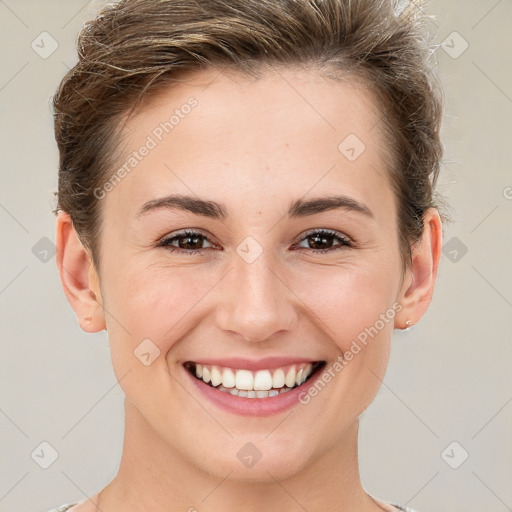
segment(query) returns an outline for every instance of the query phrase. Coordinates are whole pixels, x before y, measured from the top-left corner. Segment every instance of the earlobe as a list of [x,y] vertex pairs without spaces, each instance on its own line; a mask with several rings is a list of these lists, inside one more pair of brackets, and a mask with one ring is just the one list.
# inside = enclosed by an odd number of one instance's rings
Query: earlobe
[[59,212],[57,219],[56,243],[57,247],[56,259],[62,286],[65,294],[76,315],[81,328],[87,332],[98,332],[105,329],[105,318],[97,273],[90,253],[83,246],[79,239],[70,217],[66,212]]
[[433,296],[442,246],[442,225],[438,211],[434,208],[429,208],[424,215],[424,227],[422,239],[413,247],[411,267],[408,271],[397,301],[403,306],[400,313],[395,316],[395,328],[404,329],[408,327],[406,320],[413,325],[417,324],[428,308]]

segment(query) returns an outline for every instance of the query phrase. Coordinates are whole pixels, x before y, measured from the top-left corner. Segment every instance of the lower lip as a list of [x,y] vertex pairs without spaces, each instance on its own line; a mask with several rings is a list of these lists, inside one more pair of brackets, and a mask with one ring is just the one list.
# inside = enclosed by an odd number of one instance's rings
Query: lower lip
[[299,396],[306,392],[313,385],[319,374],[318,371],[304,383],[290,391],[272,397],[260,398],[248,398],[236,396],[226,392],[220,391],[213,387],[196,378],[188,371],[182,367],[182,369],[188,377],[202,394],[209,400],[219,407],[229,412],[240,415],[249,416],[268,416],[281,413],[300,403]]

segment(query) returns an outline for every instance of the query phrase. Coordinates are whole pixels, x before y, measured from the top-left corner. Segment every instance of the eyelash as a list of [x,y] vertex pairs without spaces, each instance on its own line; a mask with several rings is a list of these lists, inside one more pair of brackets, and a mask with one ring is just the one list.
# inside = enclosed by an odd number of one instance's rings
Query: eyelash
[[[321,249],[317,250],[308,248],[303,248],[306,252],[316,254],[323,254],[332,252],[346,248],[350,248],[355,247],[353,243],[347,236],[335,231],[324,229],[314,229],[306,232],[297,243],[299,243],[313,236],[330,237],[334,239],[338,239],[341,243],[337,246],[327,249]],[[172,252],[177,251],[184,254],[191,255],[197,254],[205,249],[193,250],[189,250],[171,246],[170,243],[181,238],[194,237],[200,237],[204,239],[209,240],[207,236],[197,231],[192,231],[186,230],[171,237],[162,239],[159,243],[157,247],[163,247]],[[295,247],[296,243],[292,246]]]

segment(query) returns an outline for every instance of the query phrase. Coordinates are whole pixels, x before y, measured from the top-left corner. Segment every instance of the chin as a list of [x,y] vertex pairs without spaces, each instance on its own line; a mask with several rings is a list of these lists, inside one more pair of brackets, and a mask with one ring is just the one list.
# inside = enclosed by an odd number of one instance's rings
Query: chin
[[203,468],[208,472],[219,478],[224,479],[229,474],[228,480],[249,483],[268,483],[277,480],[285,480],[300,472],[303,466],[300,461],[291,457],[284,459],[272,455],[272,456],[261,459],[251,467],[245,467],[239,460],[227,459],[217,462],[213,460],[210,468]]
[[[208,457],[203,457],[195,463],[205,471],[223,480],[229,474],[229,480],[242,482],[267,483],[276,480],[285,480],[300,472],[308,463],[312,455],[304,450],[305,445],[311,450],[311,441],[298,441],[295,437],[295,445],[290,445],[290,439],[294,439],[294,435],[280,436],[267,433],[261,436],[237,436],[229,441],[229,445],[222,449],[211,451]],[[274,435],[276,439],[271,439]]]

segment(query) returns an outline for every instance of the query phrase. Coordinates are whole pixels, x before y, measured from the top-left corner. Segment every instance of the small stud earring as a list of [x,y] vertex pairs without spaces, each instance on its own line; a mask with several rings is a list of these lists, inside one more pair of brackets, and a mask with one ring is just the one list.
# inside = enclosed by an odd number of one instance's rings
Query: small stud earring
[[406,329],[410,328],[413,325],[411,321],[409,320],[408,319],[405,323],[406,327]]

